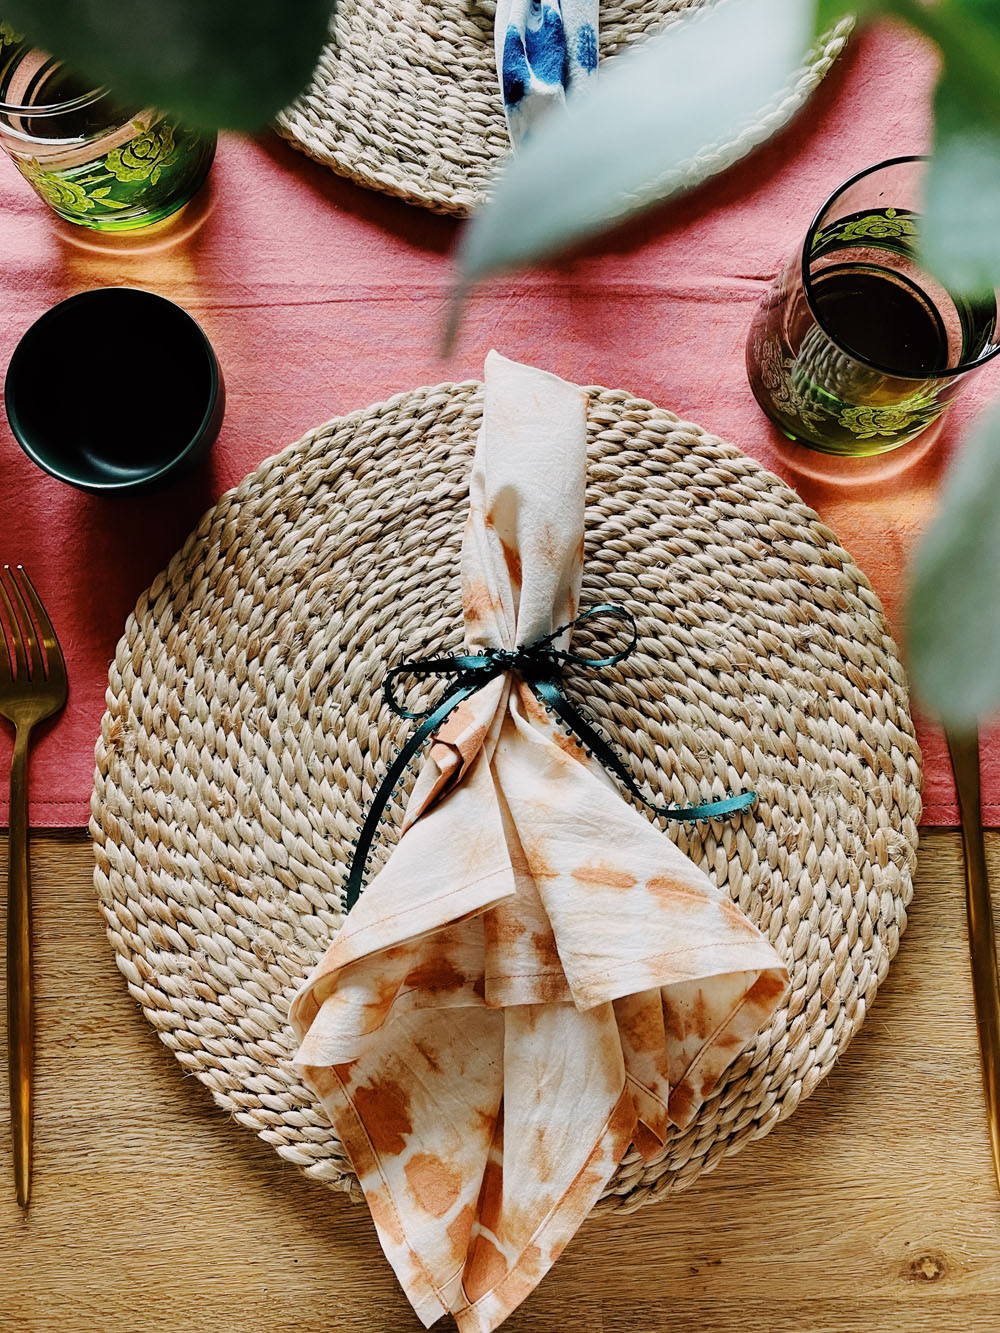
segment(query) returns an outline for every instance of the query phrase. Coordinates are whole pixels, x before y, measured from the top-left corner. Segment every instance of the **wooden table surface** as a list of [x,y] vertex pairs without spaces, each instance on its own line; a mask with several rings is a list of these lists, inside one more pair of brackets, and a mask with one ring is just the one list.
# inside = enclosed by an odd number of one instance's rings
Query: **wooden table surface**
[[[956,833],[925,835],[909,926],[893,969],[861,1033],[826,1082],[785,1124],[682,1194],[629,1215],[587,1223],[548,1277],[504,1327],[514,1333],[980,1333],[1000,1329],[1000,1199],[993,1177],[984,1115],[966,946],[960,846]],[[91,851],[84,834],[35,834],[33,849],[39,1021],[35,1191],[30,1213],[22,1216],[13,1198],[7,1116],[0,1116],[0,1330],[4,1333],[228,1333],[244,1329],[266,1333],[407,1333],[420,1328],[383,1258],[366,1211],[279,1161],[270,1148],[220,1113],[196,1079],[185,1075],[128,996],[107,942],[91,888]],[[1000,835],[990,836],[988,852],[994,883],[1000,884]]]

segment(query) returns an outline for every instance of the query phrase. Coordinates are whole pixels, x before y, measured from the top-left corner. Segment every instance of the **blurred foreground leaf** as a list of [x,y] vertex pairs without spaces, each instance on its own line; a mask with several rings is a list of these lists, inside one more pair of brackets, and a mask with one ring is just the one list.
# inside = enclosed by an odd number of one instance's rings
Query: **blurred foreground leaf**
[[972,110],[955,85],[954,76],[944,76],[935,96],[935,149],[928,171],[922,234],[923,255],[928,266],[950,290],[969,296],[982,296],[1000,286],[1000,124]]
[[966,106],[994,123],[1000,123],[1000,7],[995,0],[877,0],[879,8],[907,22],[939,46],[953,94],[959,95]]
[[170,111],[194,127],[252,129],[265,125],[304,88],[320,56],[332,7],[331,0],[297,0],[290,6],[277,0],[98,0],[0,0],[3,16],[8,24],[97,84],[107,84],[120,100]]
[[816,0],[729,0],[679,23],[636,48],[607,62],[594,88],[572,103],[568,114],[551,116],[513,159],[498,182],[493,197],[466,228],[460,250],[460,281],[463,286],[489,273],[548,257],[672,192],[649,189],[704,150],[734,137],[780,92],[801,65],[812,38]]
[[[950,0],[946,6],[938,5],[912,14],[911,20],[926,26],[930,17],[944,57],[944,71],[935,95],[935,151],[928,172],[923,228],[923,254],[928,265],[951,290],[969,296],[983,295],[1000,286],[1000,82],[1000,7],[995,0]],[[908,10],[913,0],[903,0]]]
[[996,710],[1000,704],[1000,407],[994,406],[972,431],[946,481],[939,513],[920,543],[912,564],[907,619],[912,678],[920,698],[944,723],[965,729]]
[[882,10],[889,0],[817,0],[816,8],[815,31],[818,36],[825,33],[844,17],[851,15],[861,20]]

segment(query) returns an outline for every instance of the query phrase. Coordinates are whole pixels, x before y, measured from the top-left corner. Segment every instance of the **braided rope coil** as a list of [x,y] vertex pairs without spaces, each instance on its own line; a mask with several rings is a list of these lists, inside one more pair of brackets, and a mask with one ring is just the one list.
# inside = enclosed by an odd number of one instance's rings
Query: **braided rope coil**
[[[209,512],[130,616],[110,670],[92,802],[96,889],[118,966],[158,1036],[225,1110],[314,1178],[358,1194],[353,1172],[323,1113],[290,1066],[289,1000],[338,927],[351,848],[372,792],[408,729],[380,697],[385,671],[403,658],[454,653],[461,645],[459,550],[473,445],[481,417],[481,386],[469,383],[417,390],[320,427],[252,473]],[[689,803],[748,785],[760,795],[756,821],[667,830],[763,930],[785,958],[793,980],[789,1004],[738,1060],[691,1127],[673,1135],[655,1162],[626,1157],[598,1208],[632,1209],[691,1182],[788,1116],[818,1085],[859,1027],[897,949],[913,885],[921,767],[898,656],[874,592],[833,535],[782,481],[700,428],[620,391],[589,389],[589,462],[583,606],[613,599],[640,622],[639,648],[623,666],[566,689],[595,717],[657,800]],[[402,794],[372,868],[381,865],[398,828]]]
[[[308,88],[275,122],[279,133],[309,156],[359,184],[445,214],[467,215],[484,202],[491,182],[510,149],[497,80],[493,46],[493,6],[481,0],[338,0],[331,24],[330,37]],[[845,46],[854,22],[845,18],[816,43],[787,87],[732,139],[711,146],[649,187],[652,195],[692,186],[734,163],[777,131],[800,109]],[[621,0],[601,5],[600,51],[605,59],[711,0]]]

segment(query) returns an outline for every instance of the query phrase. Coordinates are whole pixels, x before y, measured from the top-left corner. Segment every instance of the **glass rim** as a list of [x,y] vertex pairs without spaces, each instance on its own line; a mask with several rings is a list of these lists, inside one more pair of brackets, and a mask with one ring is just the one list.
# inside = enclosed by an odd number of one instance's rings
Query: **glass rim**
[[60,115],[92,104],[108,94],[108,87],[101,85],[86,93],[60,103],[41,103],[33,105],[23,105],[0,100],[0,114],[34,118]]
[[970,361],[962,361],[957,366],[943,369],[930,374],[905,374],[896,369],[879,363],[846,346],[831,330],[821,315],[813,298],[813,288],[810,270],[811,243],[819,227],[820,221],[840,195],[867,176],[891,167],[907,163],[928,163],[931,157],[925,154],[909,154],[887,159],[858,171],[838,185],[826,198],[815,214],[807,229],[801,252],[801,280],[809,310],[817,324],[837,349],[862,365],[879,373],[915,383],[928,383],[956,377],[987,364],[1000,352],[1000,336],[990,352]]
[[[109,93],[107,85],[99,85],[86,92],[79,94],[75,97],[60,102],[25,105],[10,102],[0,99],[0,114],[24,117],[38,117],[55,116],[80,109],[93,103]],[[31,42],[21,43],[17,49],[28,51],[41,49],[32,46]],[[52,59],[51,54],[45,50],[41,53]]]

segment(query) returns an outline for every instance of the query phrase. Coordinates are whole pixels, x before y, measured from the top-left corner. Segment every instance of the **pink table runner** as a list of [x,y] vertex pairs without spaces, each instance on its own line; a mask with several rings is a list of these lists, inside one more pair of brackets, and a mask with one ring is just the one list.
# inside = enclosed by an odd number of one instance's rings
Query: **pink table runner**
[[[37,745],[31,776],[32,820],[36,826],[82,826],[86,821],[107,667],[129,611],[208,505],[266,457],[328,418],[421,384],[479,376],[489,346],[577,382],[627,388],[700,423],[780,472],[823,515],[865,569],[897,625],[904,557],[930,511],[944,462],[975,414],[1000,383],[993,366],[954,408],[938,443],[901,475],[844,488],[797,474],[796,456],[758,410],[746,381],[742,350],[751,314],[769,280],[801,239],[819,203],[846,176],[885,157],[926,150],[933,55],[900,30],[885,26],[855,41],[795,125],[748,161],[678,204],[621,232],[606,246],[542,273],[499,279],[473,295],[456,354],[443,361],[437,354],[457,224],[353,186],[311,163],[268,134],[253,142],[223,137],[213,175],[213,209],[199,232],[173,248],[124,255],[102,254],[67,243],[10,162],[0,161],[0,254],[4,255],[0,365],[5,367],[18,337],[46,307],[74,292],[106,283],[146,286],[184,305],[203,324],[225,370],[228,412],[217,446],[202,471],[142,500],[99,498],[68,489],[32,466],[0,422],[0,561],[23,563],[30,571],[61,637],[71,678],[68,709]],[[170,388],[169,367],[151,364],[142,383],[121,382],[112,364],[84,410],[102,412],[141,441],[144,416]],[[955,823],[953,792],[943,745],[936,729],[920,726],[926,761],[925,824]],[[1000,825],[1000,737],[984,745],[984,814],[990,824]],[[6,728],[0,735],[0,765],[6,766],[10,748]]]

